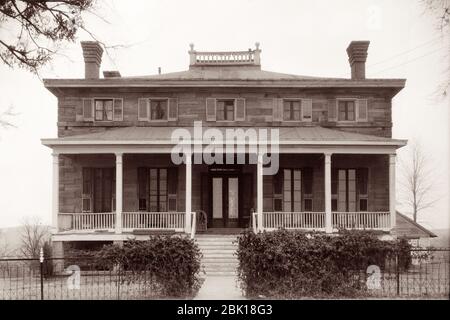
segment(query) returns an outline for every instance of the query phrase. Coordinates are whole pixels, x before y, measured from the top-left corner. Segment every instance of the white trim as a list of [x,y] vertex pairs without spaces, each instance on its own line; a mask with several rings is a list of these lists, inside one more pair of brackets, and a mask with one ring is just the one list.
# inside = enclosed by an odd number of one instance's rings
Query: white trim
[[55,152],[54,151],[52,155],[53,161],[53,168],[52,199],[52,227],[54,231],[58,231],[59,227],[58,225],[59,205],[59,154]]
[[331,187],[331,159],[332,153],[325,153],[324,156],[324,191],[325,197],[324,195],[325,207],[325,227],[326,233],[332,233],[333,229],[332,222],[332,201],[331,192],[332,194]]
[[390,154],[389,157],[389,200],[390,222],[390,227],[391,229],[395,228],[396,224],[396,193],[395,189],[396,185],[396,155],[394,154]]
[[115,153],[116,159],[116,187],[115,185],[116,190],[115,195],[116,193],[116,214],[115,233],[118,234],[122,233],[122,223],[123,189],[123,153],[119,152]]
[[186,191],[185,200],[185,232],[190,234],[191,230],[192,208],[192,155],[190,154],[186,154],[185,169],[185,186],[186,188],[185,193]]
[[263,176],[263,154],[259,153],[257,156],[257,225],[258,231],[263,231],[264,227],[263,226]]

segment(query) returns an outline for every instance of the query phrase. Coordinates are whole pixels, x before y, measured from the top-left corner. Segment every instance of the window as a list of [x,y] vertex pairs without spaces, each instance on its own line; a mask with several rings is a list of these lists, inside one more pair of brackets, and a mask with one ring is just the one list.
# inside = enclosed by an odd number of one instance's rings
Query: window
[[288,121],[300,121],[301,117],[301,100],[284,100],[283,103],[283,120]]
[[82,175],[83,182],[82,189],[82,212],[111,212],[115,210],[115,173],[114,168],[83,168]]
[[332,211],[343,212],[368,211],[368,168],[362,168],[360,169],[334,169],[332,175]]
[[339,100],[338,103],[338,120],[341,121],[355,121],[356,117],[355,116],[355,100]]
[[157,212],[176,211],[177,176],[176,168],[138,168],[138,183],[139,185],[138,196],[139,211]]
[[303,183],[303,210],[306,211],[312,211],[313,209],[313,169],[311,168],[304,168],[302,169],[303,177],[302,181]]
[[285,212],[298,212],[302,211],[301,206],[301,170],[297,169],[283,169],[283,205]]
[[168,100],[166,99],[151,99],[150,102],[150,120],[167,120],[168,114]]
[[113,99],[96,99],[94,100],[95,106],[95,120],[98,121],[112,121],[113,119]]
[[233,99],[217,99],[216,106],[216,120],[219,121],[234,121],[235,109],[235,100]]

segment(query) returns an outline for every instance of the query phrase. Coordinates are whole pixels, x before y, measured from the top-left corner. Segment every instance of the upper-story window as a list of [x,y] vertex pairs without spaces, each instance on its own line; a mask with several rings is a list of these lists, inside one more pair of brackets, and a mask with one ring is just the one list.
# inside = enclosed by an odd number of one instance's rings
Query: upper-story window
[[312,99],[300,98],[287,98],[289,99],[281,98],[273,98],[273,121],[283,121],[312,122]]
[[76,117],[77,121],[123,121],[123,98],[82,98],[82,108],[78,111]]
[[233,99],[218,99],[216,105],[216,120],[219,121],[234,121],[235,115],[235,100]]
[[355,121],[356,117],[355,115],[356,111],[355,104],[355,100],[339,100],[338,103],[338,120],[341,121]]
[[95,120],[98,121],[112,121],[113,119],[113,99],[95,99]]
[[246,117],[246,102],[245,98],[206,98],[206,121],[245,121]]
[[284,100],[283,105],[283,120],[288,121],[300,121],[301,113],[301,100]]
[[152,97],[150,98],[138,98],[138,121],[176,121],[178,118],[178,98],[170,98]]
[[150,120],[167,120],[168,114],[168,99],[151,99],[150,102]]

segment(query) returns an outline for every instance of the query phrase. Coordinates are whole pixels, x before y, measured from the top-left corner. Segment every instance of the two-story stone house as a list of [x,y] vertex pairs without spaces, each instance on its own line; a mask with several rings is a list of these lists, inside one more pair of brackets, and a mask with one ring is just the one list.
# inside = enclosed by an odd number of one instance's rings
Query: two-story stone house
[[[251,227],[257,230],[269,230],[277,228],[316,230],[331,233],[343,228],[380,230],[388,235],[395,225],[395,168],[396,150],[405,145],[407,141],[392,139],[391,100],[405,85],[405,79],[367,79],[364,74],[369,41],[352,41],[347,49],[352,78],[328,78],[283,74],[261,70],[260,49],[235,52],[197,52],[191,44],[189,70],[180,72],[134,77],[122,77],[118,71],[105,71],[100,79],[102,49],[97,42],[81,42],[85,63],[85,79],[45,79],[45,87],[58,98],[58,137],[41,141],[53,151],[53,241],[57,250],[65,242],[89,244],[147,238],[148,231],[159,230],[190,233],[206,227],[212,232]],[[217,133],[225,133],[226,129],[277,129],[278,135],[279,171],[273,175],[263,175],[266,150],[257,142],[253,151],[245,151],[245,163],[197,163],[196,156],[207,142],[200,139],[182,164],[173,163],[171,156],[175,143],[172,138],[173,130],[183,128],[195,136],[193,124],[199,121],[205,128],[215,128]]]

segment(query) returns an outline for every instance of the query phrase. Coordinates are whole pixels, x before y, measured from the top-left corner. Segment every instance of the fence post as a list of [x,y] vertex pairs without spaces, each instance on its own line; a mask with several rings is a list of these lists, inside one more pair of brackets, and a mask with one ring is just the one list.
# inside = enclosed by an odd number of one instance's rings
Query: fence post
[[399,261],[399,253],[397,250],[396,255],[396,291],[398,297],[400,294],[400,278]]
[[118,269],[118,275],[117,290],[117,300],[120,300],[120,285],[121,279],[120,275],[121,269],[120,263],[119,262]]
[[40,249],[40,260],[39,258],[40,264],[40,282],[41,296],[41,300],[45,299],[44,298],[44,294],[43,279],[43,272],[44,254],[42,246]]

